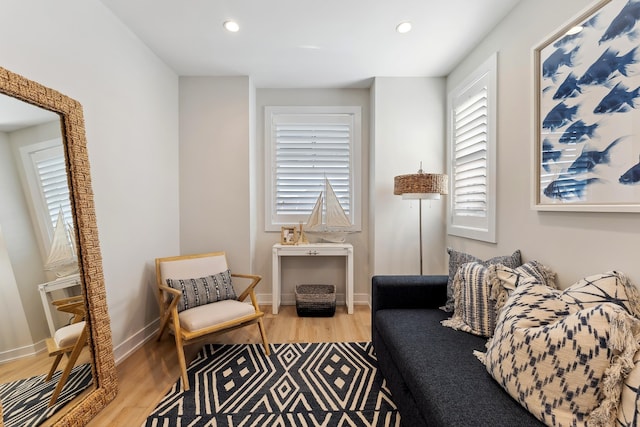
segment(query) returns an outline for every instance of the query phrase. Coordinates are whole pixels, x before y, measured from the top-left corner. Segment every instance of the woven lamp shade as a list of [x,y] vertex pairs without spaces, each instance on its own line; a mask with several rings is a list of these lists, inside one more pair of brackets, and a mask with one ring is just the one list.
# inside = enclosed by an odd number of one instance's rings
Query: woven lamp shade
[[448,176],[445,174],[418,173],[396,176],[394,179],[394,195],[401,195],[409,193],[414,194],[437,194],[444,195],[448,194]]

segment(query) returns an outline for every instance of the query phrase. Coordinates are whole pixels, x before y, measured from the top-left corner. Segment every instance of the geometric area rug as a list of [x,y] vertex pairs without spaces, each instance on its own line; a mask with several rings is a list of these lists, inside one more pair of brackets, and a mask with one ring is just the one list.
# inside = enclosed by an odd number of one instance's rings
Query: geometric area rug
[[50,381],[45,382],[46,374],[7,383],[0,385],[0,400],[2,407],[3,422],[5,427],[31,427],[40,425],[66,404],[87,388],[92,382],[92,373],[90,364],[83,364],[74,367],[56,402],[52,407],[48,407],[49,401],[62,374],[61,370],[57,370]]
[[261,344],[206,344],[188,368],[190,390],[185,392],[180,378],[154,410],[143,425],[148,427],[181,426],[400,426],[400,417],[384,379],[377,368],[377,363],[371,342],[358,343],[301,343],[271,344],[271,355],[267,357]]

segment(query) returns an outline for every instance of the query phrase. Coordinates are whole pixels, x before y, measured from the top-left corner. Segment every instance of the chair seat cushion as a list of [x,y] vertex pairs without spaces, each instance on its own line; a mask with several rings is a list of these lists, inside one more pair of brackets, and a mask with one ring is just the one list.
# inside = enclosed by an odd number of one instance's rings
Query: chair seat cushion
[[194,331],[202,329],[242,317],[255,314],[255,310],[253,305],[235,300],[225,300],[200,306],[180,312],[179,317],[181,326],[188,331]]
[[62,348],[72,346],[76,343],[85,325],[85,320],[80,322],[63,327],[57,330],[54,335],[54,341],[58,347]]

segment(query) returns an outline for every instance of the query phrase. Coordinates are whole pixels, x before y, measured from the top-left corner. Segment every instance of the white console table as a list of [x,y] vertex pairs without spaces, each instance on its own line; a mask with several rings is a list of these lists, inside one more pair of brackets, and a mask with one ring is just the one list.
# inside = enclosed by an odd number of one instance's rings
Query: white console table
[[338,256],[345,257],[346,261],[346,302],[348,314],[353,314],[353,300],[354,278],[353,253],[353,245],[345,243],[315,243],[313,244],[287,245],[277,244],[273,244],[272,255],[272,310],[273,314],[277,314],[281,303],[281,258],[285,256],[302,256],[306,257],[327,256]]
[[54,309],[52,303],[53,299],[51,293],[58,290],[64,290],[73,287],[80,286],[81,283],[79,274],[75,274],[45,283],[39,285],[38,288],[39,289],[46,318],[52,338],[55,333],[57,328],[53,316],[52,309]]

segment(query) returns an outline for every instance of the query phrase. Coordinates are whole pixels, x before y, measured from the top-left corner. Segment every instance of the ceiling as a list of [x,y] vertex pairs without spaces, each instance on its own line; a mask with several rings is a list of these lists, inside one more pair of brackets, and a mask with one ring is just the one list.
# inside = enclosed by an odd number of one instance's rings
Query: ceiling
[[[473,47],[517,4],[518,0],[195,0],[100,0],[179,76],[250,76],[257,88],[298,88],[369,87],[374,76],[446,76]],[[230,18],[240,23],[240,32],[228,33],[222,23]],[[396,33],[395,26],[402,21],[411,21],[413,30],[406,34]]]

